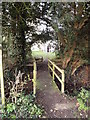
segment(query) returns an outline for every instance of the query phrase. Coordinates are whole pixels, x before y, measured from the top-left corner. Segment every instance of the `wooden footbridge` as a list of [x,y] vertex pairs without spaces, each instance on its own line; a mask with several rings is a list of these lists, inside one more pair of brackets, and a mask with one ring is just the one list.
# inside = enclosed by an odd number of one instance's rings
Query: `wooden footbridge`
[[[75,102],[72,101],[74,100],[70,100],[64,93],[64,87],[65,75],[64,70],[60,69],[56,64],[55,66],[55,63],[50,60],[46,61],[48,62],[45,61],[38,65],[38,64],[34,59],[33,66],[33,80],[32,78],[33,84],[33,94],[36,95],[36,99],[40,105],[43,105],[45,110],[47,114],[46,116],[49,117],[54,117],[58,118],[59,117],[63,117],[63,115],[68,117],[70,117],[68,118],[73,117],[72,111],[75,107]],[[5,103],[4,90],[4,85],[3,76],[0,75],[1,91],[1,95],[2,105],[6,104]],[[61,84],[61,93],[57,86],[55,82],[54,83],[55,76]],[[59,75],[55,72],[56,70],[60,73]],[[64,110],[68,111],[65,113],[68,113],[64,115]],[[2,70],[2,69],[0,69],[0,74]],[[2,66],[0,66],[0,68],[2,68]],[[38,67],[38,72],[37,70]],[[61,73],[61,77],[60,75]],[[68,114],[69,113],[71,114]]]

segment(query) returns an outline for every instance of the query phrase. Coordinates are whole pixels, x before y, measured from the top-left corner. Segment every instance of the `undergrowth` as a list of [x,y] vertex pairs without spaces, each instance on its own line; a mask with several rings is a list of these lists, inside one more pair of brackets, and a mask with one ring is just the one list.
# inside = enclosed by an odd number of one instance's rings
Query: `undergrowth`
[[36,104],[35,99],[36,98],[32,95],[31,94],[27,95],[21,94],[17,100],[16,105],[15,103],[11,103],[9,102],[4,106],[3,111],[3,116],[1,117],[6,118],[40,118],[41,117],[43,113],[43,108],[42,110],[40,106]]
[[90,110],[90,107],[88,105],[90,98],[90,91],[86,90],[87,89],[82,88],[80,92],[77,96],[77,99],[79,103],[79,108],[77,109],[82,110],[86,110],[84,111],[89,110]]

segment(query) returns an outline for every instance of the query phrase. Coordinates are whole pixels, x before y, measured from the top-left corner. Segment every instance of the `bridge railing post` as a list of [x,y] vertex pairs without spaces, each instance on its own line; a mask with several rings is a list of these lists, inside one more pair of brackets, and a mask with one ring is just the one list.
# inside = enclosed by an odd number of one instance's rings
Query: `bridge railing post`
[[64,70],[62,70],[62,81],[61,88],[61,92],[64,93],[64,78],[65,80]]
[[5,99],[4,90],[4,85],[3,72],[2,59],[2,45],[0,43],[0,83],[1,87],[0,85],[1,89],[1,93],[2,105],[6,104],[5,103]]
[[33,73],[33,93],[35,96],[36,92],[36,71],[37,73],[36,68],[36,61],[34,61],[33,66],[34,66]]

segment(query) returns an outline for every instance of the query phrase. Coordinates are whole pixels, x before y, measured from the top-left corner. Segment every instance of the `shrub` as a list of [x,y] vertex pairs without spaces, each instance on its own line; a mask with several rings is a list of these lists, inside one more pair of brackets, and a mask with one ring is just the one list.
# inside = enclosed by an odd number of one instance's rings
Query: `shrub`
[[27,95],[21,94],[19,98],[17,100],[16,104],[14,103],[6,103],[8,104],[4,107],[3,111],[4,113],[3,114],[3,118],[40,118],[42,115],[43,111],[40,107],[40,106],[35,103],[35,97],[32,95],[31,94]]
[[85,111],[89,109],[90,109],[88,106],[88,102],[90,101],[88,101],[90,98],[90,91],[86,90],[83,88],[82,88],[80,92],[77,96],[77,99],[79,103],[79,110],[85,110]]

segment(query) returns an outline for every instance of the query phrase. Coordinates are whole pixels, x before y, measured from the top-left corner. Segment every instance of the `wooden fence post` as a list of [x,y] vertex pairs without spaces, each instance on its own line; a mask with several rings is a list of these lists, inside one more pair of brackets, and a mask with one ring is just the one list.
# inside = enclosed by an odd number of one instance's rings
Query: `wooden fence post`
[[3,71],[2,58],[2,44],[0,44],[0,83],[1,87],[0,85],[1,89],[1,93],[2,103],[3,106],[5,104],[5,100],[4,89],[4,82],[3,75]]
[[64,70],[62,70],[62,79],[61,90],[63,94],[64,92],[64,81],[65,77],[64,74]]
[[34,64],[33,75],[33,93],[35,96],[36,92],[36,62],[34,60]]

